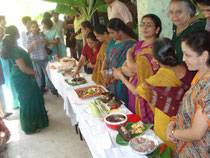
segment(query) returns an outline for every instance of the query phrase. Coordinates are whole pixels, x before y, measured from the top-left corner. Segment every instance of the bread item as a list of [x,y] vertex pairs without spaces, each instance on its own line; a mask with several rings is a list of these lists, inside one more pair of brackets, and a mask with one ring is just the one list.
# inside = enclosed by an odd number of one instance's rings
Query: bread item
[[127,141],[129,142],[131,139],[131,135],[130,131],[126,130],[126,128],[122,125],[119,126],[121,127],[117,129],[117,130],[122,137]]

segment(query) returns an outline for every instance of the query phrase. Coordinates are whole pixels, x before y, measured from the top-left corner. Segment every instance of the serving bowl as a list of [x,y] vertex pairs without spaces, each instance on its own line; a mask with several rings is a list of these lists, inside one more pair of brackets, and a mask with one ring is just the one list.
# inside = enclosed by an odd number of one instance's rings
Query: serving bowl
[[121,124],[125,125],[127,121],[127,116],[125,114],[121,113],[112,113],[108,115],[104,118],[104,121],[107,127],[108,127],[113,130],[117,130],[120,126]]

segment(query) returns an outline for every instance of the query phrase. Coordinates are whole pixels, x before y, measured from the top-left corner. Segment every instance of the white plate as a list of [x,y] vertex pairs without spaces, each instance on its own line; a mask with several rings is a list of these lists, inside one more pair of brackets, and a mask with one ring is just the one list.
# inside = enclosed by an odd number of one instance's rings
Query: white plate
[[159,145],[159,143],[156,137],[155,136],[141,135],[143,136],[138,136],[134,138],[141,138],[139,137],[144,138],[150,140],[152,140],[154,142],[155,146],[152,150],[148,150],[145,152],[140,152],[134,149],[131,145],[131,142],[132,138],[129,142],[129,145],[132,150],[136,153],[142,155],[146,155],[152,153]]

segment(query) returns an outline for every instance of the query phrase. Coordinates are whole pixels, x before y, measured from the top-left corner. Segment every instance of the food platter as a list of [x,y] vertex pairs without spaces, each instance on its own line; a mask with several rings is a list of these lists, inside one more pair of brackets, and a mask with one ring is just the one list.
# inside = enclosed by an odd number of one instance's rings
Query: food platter
[[95,86],[91,86],[82,88],[74,89],[74,90],[80,99],[83,99],[92,97],[97,96],[105,92],[105,91],[102,87],[98,85],[93,85]]
[[72,65],[76,64],[76,62],[74,58],[68,57],[64,57],[59,59],[60,63],[65,64],[63,65],[68,64],[74,64]]
[[65,79],[65,82],[71,86],[76,86],[81,85],[87,83],[86,79],[82,77],[78,77],[78,78],[69,79]]
[[[117,134],[116,139],[116,143],[120,145],[126,146],[129,145],[129,142],[124,139],[120,134]],[[147,131],[154,125],[152,124],[143,124],[143,125],[145,129],[139,134],[131,134],[131,138],[135,138],[134,137],[142,135]],[[130,130],[132,125],[136,123],[137,122],[128,122],[125,127],[127,129],[125,130]]]
[[136,137],[130,140],[129,145],[134,152],[141,155],[146,155],[151,153],[157,148],[159,144],[157,140],[153,138],[155,137],[152,136],[140,136]]
[[71,76],[73,74],[74,70],[72,68],[68,70],[66,70],[63,72],[62,73],[63,76]]

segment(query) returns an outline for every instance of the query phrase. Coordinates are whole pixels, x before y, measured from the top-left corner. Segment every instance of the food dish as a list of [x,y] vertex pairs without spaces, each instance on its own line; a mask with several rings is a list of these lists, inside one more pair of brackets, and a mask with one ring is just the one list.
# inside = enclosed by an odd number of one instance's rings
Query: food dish
[[[116,143],[120,145],[126,146],[129,145],[128,141],[127,141],[119,134],[117,134],[116,139]],[[154,125],[152,124],[143,124],[144,128],[145,128],[142,133],[138,134],[131,134],[131,138],[132,138],[143,135],[146,131],[147,131]],[[125,127],[125,129],[129,131],[130,129],[131,131],[131,126],[137,122],[128,122]]]
[[71,76],[73,73],[73,69],[72,68],[68,70],[66,70],[61,74],[64,76]]
[[129,145],[133,151],[137,153],[138,154],[144,155],[152,153],[157,147],[158,146],[158,142],[157,142],[151,137],[138,136],[138,137],[133,138],[129,141]]
[[108,127],[113,130],[117,130],[120,126],[121,124],[125,124],[127,121],[127,116],[125,114],[121,113],[112,113],[108,115],[104,118],[104,121],[107,126]]
[[70,57],[62,57],[64,58],[60,58],[59,60],[62,65],[70,65],[74,66],[76,63],[75,59]]
[[76,89],[74,89],[74,90],[80,99],[83,99],[92,97],[97,96],[105,92],[105,91],[101,86],[97,85],[93,86],[92,86]]
[[77,77],[79,78],[74,78],[70,80],[69,79],[65,79],[65,83],[66,81],[69,85],[74,86],[75,86],[87,83],[86,79],[82,77]]
[[112,108],[110,109],[115,109],[120,107],[122,103],[120,100],[113,96],[113,97],[108,103],[108,105]]
[[99,96],[100,101],[101,100],[105,103],[107,103],[112,99],[114,95],[113,94],[109,92],[106,92],[102,94]]

